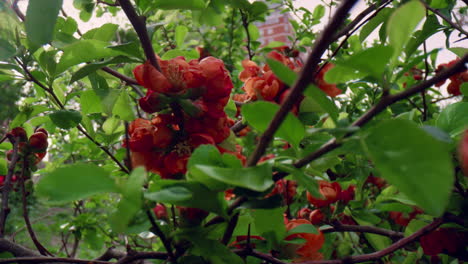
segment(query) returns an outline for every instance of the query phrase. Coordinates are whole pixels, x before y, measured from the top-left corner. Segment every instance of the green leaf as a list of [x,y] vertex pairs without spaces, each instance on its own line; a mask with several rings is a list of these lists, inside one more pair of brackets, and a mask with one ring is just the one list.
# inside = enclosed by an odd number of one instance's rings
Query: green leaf
[[314,85],[309,85],[304,92],[304,95],[306,95],[306,98],[310,98],[318,107],[320,109],[324,112],[328,113],[330,117],[334,122],[336,124],[338,120],[339,112],[339,111],[335,104],[328,98],[324,92]]
[[260,36],[260,32],[258,28],[255,24],[251,23],[248,26],[248,31],[250,36],[250,40],[252,41],[256,41]]
[[194,10],[201,9],[205,8],[206,4],[205,1],[201,0],[173,0],[169,1],[165,0],[155,0],[154,3],[155,7],[161,9],[183,9]]
[[411,37],[414,30],[419,23],[425,15],[425,8],[419,1],[413,0],[403,5],[396,9],[389,19],[387,26],[387,31],[390,45],[394,48],[393,60],[397,59],[404,47]]
[[[359,52],[355,54],[343,61],[337,61],[336,64],[341,66],[348,67],[371,76],[377,79],[381,79],[384,72],[387,67],[388,62],[393,54],[392,47],[384,46],[376,46],[364,50]],[[325,79],[327,81],[331,81],[327,79],[328,75],[333,75],[327,72]]]
[[49,43],[53,37],[54,29],[57,19],[60,10],[62,5],[62,0],[45,0],[37,1],[29,1],[26,13],[25,27],[28,40],[32,43],[39,46]]
[[102,112],[101,100],[100,99],[96,94],[94,91],[90,90],[86,91],[83,91],[80,96],[81,112],[82,110],[83,114],[98,113]]
[[294,178],[299,184],[300,186],[305,187],[307,191],[313,195],[315,197],[322,197],[322,196],[319,192],[319,187],[317,181],[313,178],[311,176],[307,175],[301,170],[295,168],[291,168],[293,169],[293,173],[292,174]]
[[117,188],[113,180],[109,176],[108,172],[101,168],[93,164],[87,163],[76,163],[76,164],[65,166],[57,169],[47,174],[40,180],[36,186],[37,194],[45,198],[52,203],[64,203],[86,198],[98,193],[111,192],[116,192]]
[[287,236],[294,234],[306,233],[317,234],[318,234],[318,230],[317,229],[314,225],[310,224],[302,224],[292,229],[287,232]]
[[175,40],[177,47],[182,47],[182,46],[184,43],[185,38],[188,32],[188,28],[187,27],[182,25],[178,25],[175,30]]
[[70,67],[76,65],[80,63],[88,62],[99,59],[114,57],[121,55],[125,55],[125,53],[114,49],[108,48],[109,43],[102,41],[91,39],[87,40],[81,40],[66,46],[63,49],[63,54],[61,57],[57,66],[56,73],[57,74],[61,73],[66,70]]
[[[264,132],[267,128],[274,116],[279,110],[279,106],[273,103],[264,101],[257,101],[257,102],[246,104],[242,107],[242,114],[246,121],[256,129],[260,132]],[[301,122],[300,122],[292,113],[288,113],[286,118],[281,125],[275,134],[277,136],[286,140],[293,145],[297,147],[302,139],[305,135],[305,129]]]
[[143,195],[149,200],[183,206],[202,209],[218,214],[222,216],[226,216],[226,203],[224,199],[224,192],[213,192],[203,185],[197,182],[185,182],[173,180],[159,180],[154,183],[155,188]]
[[113,231],[120,233],[125,232],[130,222],[141,208],[142,204],[142,189],[146,179],[146,173],[144,167],[139,167],[134,169],[126,182],[123,186],[122,197],[117,207],[117,211],[111,216],[110,221]]
[[466,54],[468,53],[468,48],[456,47],[452,48],[447,49],[449,50],[455,54],[456,56],[461,58],[462,57]]
[[281,208],[269,209],[261,209],[251,210],[250,213],[254,220],[255,230],[268,240],[272,244],[278,243],[285,237],[286,233],[286,228],[284,222],[284,208],[280,207]]
[[218,181],[231,185],[248,189],[256,191],[261,192],[265,191],[271,187],[274,183],[271,178],[272,170],[271,165],[267,163],[262,164],[254,167],[242,168],[226,168],[203,165],[194,165],[189,172],[195,176],[200,175],[215,179]]
[[392,9],[390,8],[383,8],[378,14],[362,27],[359,36],[360,41],[363,42],[377,27],[385,21],[387,20],[391,13]]
[[50,114],[49,116],[52,121],[57,127],[65,129],[69,129],[75,127],[80,123],[82,118],[80,113],[78,111],[72,110],[57,110]]
[[430,2],[430,6],[435,9],[443,9],[447,7],[448,7],[449,3],[448,4],[447,0],[431,0]]
[[460,89],[461,93],[465,96],[468,96],[468,82],[465,82],[461,84]]
[[[232,264],[245,263],[242,259],[228,248],[217,240],[213,240],[207,237],[207,234],[202,233],[197,230],[191,231],[193,232],[188,231],[183,237],[191,242],[192,246],[189,252],[193,255],[202,257],[209,261],[209,263],[216,264]],[[182,263],[190,264],[207,263],[203,261],[199,262],[196,258],[195,260],[188,261]]]
[[325,8],[324,6],[320,4],[315,7],[312,15],[314,20],[320,20],[325,14]]
[[85,39],[93,39],[106,42],[110,41],[115,38],[115,34],[118,28],[118,25],[109,23],[106,23],[100,27],[92,29],[83,34],[82,38]]
[[411,38],[406,46],[405,51],[407,58],[409,58],[417,49],[423,42],[434,34],[438,32],[438,31],[441,27],[436,16],[434,15],[429,15],[427,17],[423,27],[422,30],[416,32],[412,38]]
[[119,96],[116,101],[112,111],[113,115],[117,116],[118,117],[122,120],[128,121],[132,121],[136,118],[135,117],[132,107],[133,104],[128,94],[125,90],[122,90]]
[[409,121],[400,119],[388,120],[382,122],[371,130],[369,136],[364,140],[370,157],[377,169],[383,177],[398,188],[402,193],[415,202],[428,213],[435,216],[440,216],[444,211],[449,199],[454,180],[454,171],[451,156],[445,144],[435,139],[415,124]]
[[2,39],[0,39],[0,60],[5,60],[13,56],[16,52],[16,48],[12,45],[6,40]]
[[468,102],[457,102],[459,103],[452,104],[443,109],[436,121],[436,126],[448,133],[452,136],[455,136],[463,132],[468,126]]

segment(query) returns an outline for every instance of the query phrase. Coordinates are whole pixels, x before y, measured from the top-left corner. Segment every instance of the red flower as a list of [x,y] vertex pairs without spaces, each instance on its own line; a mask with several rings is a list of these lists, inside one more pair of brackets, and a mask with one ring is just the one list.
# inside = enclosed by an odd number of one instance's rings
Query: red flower
[[459,251],[463,253],[468,242],[468,237],[467,232],[462,232],[454,228],[440,228],[420,238],[420,243],[425,255],[435,256],[441,253],[445,253],[454,254]]
[[468,178],[468,130],[465,130],[458,148],[459,160],[464,173]]
[[47,138],[48,138],[47,134],[46,134],[42,132],[37,132],[30,136],[29,141],[29,145],[32,151],[37,152],[43,152],[47,149],[48,145],[48,143]]
[[[447,91],[448,93],[456,96],[461,95],[460,87],[464,82],[468,82],[468,70],[465,70],[465,71],[457,73],[453,75],[449,78],[451,82],[447,87]],[[459,58],[456,59],[449,62],[449,63],[437,65],[436,74],[446,68],[450,67],[457,63],[461,59]],[[437,83],[435,87],[439,87],[444,84],[446,80]]]
[[349,201],[353,200],[355,195],[355,188],[357,188],[353,185],[350,185],[346,190],[342,191],[341,192],[339,196],[339,200],[343,202],[345,204],[349,203]]
[[312,210],[308,208],[304,208],[300,209],[297,213],[297,218],[308,219]]
[[[319,234],[304,233],[292,234],[285,238],[286,241],[291,240],[297,238],[301,238],[306,240],[305,244],[299,245],[293,244],[289,244],[287,250],[289,251],[294,250],[295,255],[294,262],[299,262],[315,260],[319,260],[323,259],[322,254],[318,252],[322,247],[325,241],[323,233],[319,232]],[[307,224],[311,224],[308,220],[302,219],[294,219],[286,222],[286,228],[288,231],[300,225]]]
[[153,211],[157,219],[166,219],[168,216],[167,210],[165,206],[162,204],[157,204],[153,209]]
[[389,212],[389,215],[392,220],[397,224],[401,226],[407,226],[411,220],[413,220],[417,215],[423,213],[421,212],[423,211],[418,208],[414,207],[413,211],[412,212],[408,214],[400,212],[393,211]]
[[335,84],[330,84],[324,80],[324,77],[327,71],[334,67],[334,64],[330,63],[327,63],[323,68],[317,75],[315,81],[319,88],[331,97],[335,97],[343,92],[339,89],[337,87]]
[[313,205],[318,208],[322,207],[327,206],[339,200],[341,191],[342,190],[340,185],[336,182],[331,183],[329,182],[323,181],[319,181],[319,190],[320,194],[324,197],[323,199],[314,197],[308,191],[307,194],[307,198],[309,202]]
[[312,211],[309,216],[309,220],[313,225],[317,225],[323,222],[325,216],[321,210],[317,209],[316,209]]
[[296,194],[297,184],[295,181],[282,179],[275,182],[275,186],[273,189],[266,197],[270,197],[274,195],[278,194],[282,196],[285,203],[290,205],[293,201]]
[[250,60],[246,59],[242,61],[242,66],[244,69],[244,70],[240,72],[239,77],[240,81],[245,82],[249,79],[249,78],[258,76],[258,75],[260,72],[260,67],[254,62]]
[[211,101],[226,97],[230,95],[233,85],[228,72],[224,66],[224,62],[220,60],[213,57],[207,57],[200,61],[199,65],[201,68],[203,75],[206,79],[206,81],[204,84],[206,88],[206,91],[203,96],[207,101]]

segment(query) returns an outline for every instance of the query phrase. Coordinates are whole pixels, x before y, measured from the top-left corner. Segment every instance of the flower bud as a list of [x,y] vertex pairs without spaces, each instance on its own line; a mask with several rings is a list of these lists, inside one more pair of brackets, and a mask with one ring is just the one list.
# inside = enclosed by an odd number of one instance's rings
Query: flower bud
[[309,221],[314,225],[320,224],[323,220],[324,220],[325,216],[322,212],[321,210],[317,209],[311,212],[309,216]]
[[32,151],[35,152],[44,152],[47,148],[48,147],[47,134],[46,134],[42,132],[35,132],[29,139],[29,145]]
[[167,219],[168,215],[166,207],[162,204],[157,204],[153,209],[153,211],[157,219]]
[[16,127],[12,129],[9,134],[16,138],[19,138],[20,142],[24,142],[27,141],[27,134],[23,127]]
[[207,217],[209,213],[206,211],[201,209],[195,208],[184,207],[180,206],[178,208],[181,218],[186,221],[187,224],[192,225],[196,225],[200,224],[203,220],[203,219]]

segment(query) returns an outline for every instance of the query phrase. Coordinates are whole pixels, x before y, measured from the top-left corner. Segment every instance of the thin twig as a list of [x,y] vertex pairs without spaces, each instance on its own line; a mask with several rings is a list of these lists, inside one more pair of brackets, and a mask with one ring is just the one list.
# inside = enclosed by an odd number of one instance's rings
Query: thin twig
[[16,163],[18,162],[19,158],[19,142],[20,138],[18,137],[14,138],[10,136],[10,140],[13,145],[13,152],[11,160],[8,169],[7,175],[6,175],[2,191],[2,207],[0,213],[0,238],[3,238],[5,234],[5,228],[6,222],[10,209],[8,204],[9,200],[9,194],[11,190],[11,180],[15,172]]
[[152,44],[147,31],[144,19],[144,17],[139,17],[129,0],[119,0],[120,5],[122,9],[130,21],[136,32],[139,38],[146,57],[150,62],[152,66],[154,66],[158,71],[162,71],[159,65],[155,54],[153,49]]
[[39,241],[34,231],[31,223],[29,217],[27,205],[27,200],[25,184],[24,185],[26,171],[29,170],[28,162],[23,158],[21,173],[20,177],[19,178],[19,182],[21,186],[22,196],[22,203],[23,217],[29,234],[31,239],[41,255],[48,256],[46,255],[53,256],[53,254],[48,251]]
[[176,258],[173,253],[171,245],[171,243],[159,227],[154,218],[150,210],[146,210],[146,213],[149,220],[152,225],[152,231],[159,237],[165,248],[167,252],[167,255],[171,261],[172,260],[175,264],[176,262]]
[[421,0],[420,2],[425,6],[425,8],[429,10],[441,18],[453,27],[466,36],[468,36],[468,32],[466,31],[461,27],[453,22],[447,17],[439,11],[436,9],[430,7],[426,2]]
[[254,54],[251,48],[251,38],[250,33],[248,29],[249,23],[247,15],[242,9],[239,9],[241,15],[242,23],[243,26],[246,33],[247,38],[246,43],[246,48],[248,52],[249,60],[253,60],[252,59],[254,56]]
[[357,0],[344,0],[341,5],[337,8],[336,12],[330,22],[325,28],[315,43],[311,53],[308,58],[305,65],[302,69],[301,74],[291,89],[291,91],[286,99],[261,137],[254,151],[248,160],[247,166],[254,166],[264,153],[272,139],[274,134],[286,117],[289,112],[301,96],[306,87],[313,81],[315,74],[310,74],[315,71],[320,61],[322,55],[331,43],[332,37],[335,32],[343,22],[350,9],[353,7]]
[[389,237],[395,239],[400,239],[404,237],[404,233],[398,232],[391,230],[371,226],[349,225],[340,224],[338,225],[334,225],[330,227],[326,227],[319,230],[323,233],[342,232],[348,232],[369,233],[376,234]]

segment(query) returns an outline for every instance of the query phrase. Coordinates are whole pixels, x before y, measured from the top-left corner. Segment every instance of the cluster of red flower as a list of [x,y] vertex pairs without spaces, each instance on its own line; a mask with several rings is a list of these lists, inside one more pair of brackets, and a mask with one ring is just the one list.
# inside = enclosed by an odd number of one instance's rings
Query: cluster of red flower
[[[185,173],[187,162],[193,150],[200,145],[205,144],[217,145],[225,140],[230,134],[228,118],[224,110],[233,86],[229,74],[222,61],[213,57],[207,57],[200,61],[196,60],[186,61],[182,56],[169,60],[159,60],[161,72],[148,63],[137,66],[134,70],[134,74],[138,82],[147,89],[147,95],[139,100],[140,106],[145,112],[152,113],[171,107],[176,110],[169,114],[156,114],[152,120],[138,119],[132,122],[129,128],[130,139],[127,145],[132,152],[132,166],[144,166],[148,170],[157,173],[163,178],[174,178]],[[222,148],[218,146],[221,152],[230,152]]]
[[[456,96],[461,95],[460,87],[464,82],[468,82],[468,70],[466,70],[453,75],[448,79],[450,79],[450,83],[447,87],[447,91],[448,93]],[[459,61],[461,60],[459,58],[457,59],[449,62],[445,64],[439,64],[436,70],[436,73],[441,71],[444,69],[452,66]],[[436,84],[437,88],[441,86],[445,83],[446,79]]]
[[[48,143],[47,139],[48,137],[48,133],[45,129],[41,128],[38,129],[28,138],[25,130],[21,127],[16,127],[7,133],[6,137],[13,140],[18,140],[18,156],[28,162],[29,166],[38,164],[45,156],[47,152]],[[9,150],[6,154],[8,161],[13,160],[14,150]],[[0,175],[0,187],[4,184],[5,179],[5,175]],[[11,178],[12,182],[16,182],[17,178],[14,174]]]
[[[249,101],[254,101],[259,99],[274,102],[280,104],[284,101],[290,91],[289,87],[277,78],[267,64],[261,68],[254,62],[250,60],[245,60],[241,62],[244,69],[240,74],[239,78],[244,84],[243,89],[246,94],[238,94],[234,96],[234,100],[242,102]],[[295,72],[299,72],[302,67],[302,63],[297,59],[287,57],[291,53],[286,52],[285,47],[278,47],[275,51],[271,51],[266,57],[276,60],[280,62]],[[336,87],[336,85],[327,83],[324,79],[324,76],[327,71],[333,67],[333,64],[329,63],[316,75],[315,82],[319,88],[332,97],[339,95],[342,91]],[[297,114],[297,105],[292,111]]]
[[[345,204],[354,199],[355,185],[350,185],[346,190],[342,190],[340,184],[336,182],[319,181],[319,191],[323,198],[316,198],[307,191],[307,198],[310,204],[314,206],[317,209],[313,210],[307,208],[303,208],[297,212],[298,218],[307,219],[314,225],[322,223],[326,219],[326,214],[323,209],[328,206],[330,211],[334,210],[332,204],[339,201]],[[340,217],[347,217],[344,215],[340,215]]]

